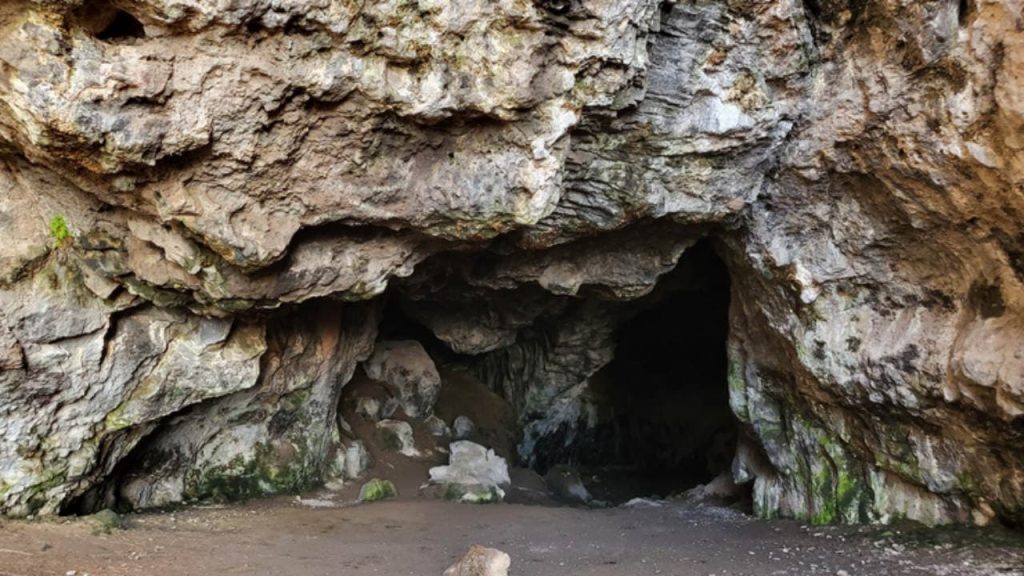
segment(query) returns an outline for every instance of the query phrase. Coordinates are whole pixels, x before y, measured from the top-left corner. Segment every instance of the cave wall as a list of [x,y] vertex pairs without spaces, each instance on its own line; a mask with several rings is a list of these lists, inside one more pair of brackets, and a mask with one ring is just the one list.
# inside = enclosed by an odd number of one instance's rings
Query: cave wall
[[700,237],[716,237],[732,278],[729,383],[732,408],[747,430],[732,467],[737,479],[753,481],[757,512],[821,521],[1024,522],[1024,352],[1022,345],[1024,162],[1024,5],[1018,0],[781,0],[567,0],[437,1],[245,0],[224,4],[187,0],[16,0],[0,5],[0,372],[0,512],[11,515],[52,513],[86,499],[125,499],[139,506],[292,490],[327,479],[336,463],[336,398],[376,336],[375,299],[390,285],[400,288],[409,313],[455,351],[478,358],[482,373],[512,401],[537,439],[558,422],[579,421],[588,380],[613,357],[614,305],[642,300]]

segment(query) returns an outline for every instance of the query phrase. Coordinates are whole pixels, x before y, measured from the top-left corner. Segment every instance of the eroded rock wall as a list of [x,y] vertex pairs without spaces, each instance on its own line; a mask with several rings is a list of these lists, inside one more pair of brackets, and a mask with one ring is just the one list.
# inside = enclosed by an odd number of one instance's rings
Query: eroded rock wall
[[781,166],[752,210],[749,231],[733,240],[738,284],[733,386],[736,410],[757,428],[776,470],[791,471],[758,483],[764,509],[848,520],[905,516],[930,521],[984,521],[994,513],[1019,523],[1023,479],[1020,466],[1022,367],[1019,256],[1020,214],[1024,181],[1020,136],[1022,4],[1013,2],[869,4],[832,12],[824,3],[813,23],[820,63],[808,98],[826,105],[812,106],[781,157]]
[[1024,519],[1024,353],[1021,349],[1024,181],[1024,7],[1019,0],[926,1],[714,0],[429,1],[245,0],[228,4],[154,0],[16,0],[0,6],[0,445],[0,510],[15,516],[120,501],[139,506],[270,493],[312,485],[337,472],[337,397],[358,363],[371,354],[378,315],[373,300],[391,286],[401,292],[406,310],[455,352],[475,357],[540,438],[551,424],[581,421],[580,400],[593,375],[611,360],[615,309],[647,298],[699,237],[714,236],[732,275],[729,397],[746,430],[732,469],[738,479],[753,482],[758,512],[829,521],[883,521],[902,516],[934,523]]

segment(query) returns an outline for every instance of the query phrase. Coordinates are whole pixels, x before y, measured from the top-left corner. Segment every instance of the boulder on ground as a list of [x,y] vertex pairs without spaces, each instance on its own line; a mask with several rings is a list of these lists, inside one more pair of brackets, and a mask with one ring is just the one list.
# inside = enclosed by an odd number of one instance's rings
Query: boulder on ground
[[507,576],[511,561],[510,555],[499,550],[478,545],[473,545],[464,557],[444,571],[443,576]]
[[681,495],[685,499],[695,501],[726,502],[730,502],[738,500],[742,498],[747,488],[735,482],[733,476],[730,472],[723,472],[706,484],[700,484],[688,490]]
[[504,458],[496,455],[493,450],[469,441],[455,441],[450,446],[449,465],[430,468],[430,480],[433,484],[446,486],[445,496],[456,500],[468,502],[489,502],[501,500],[504,496],[503,487],[511,483],[507,464]]
[[591,502],[592,498],[576,469],[567,465],[557,465],[550,468],[545,476],[545,484],[557,500],[569,503],[587,504]]
[[407,416],[414,417],[425,417],[431,413],[438,396],[441,384],[440,376],[433,361],[419,342],[411,340],[381,342],[377,344],[373,354],[363,367],[370,378],[383,382],[397,391],[401,405]]
[[92,525],[94,534],[108,534],[113,530],[120,530],[125,528],[125,523],[122,516],[110,509],[104,509],[85,518]]
[[443,486],[443,490],[437,493],[438,496],[451,501],[478,504],[493,503],[502,501],[505,494],[503,489],[494,485],[468,484],[448,484]]
[[432,436],[439,437],[446,437],[451,436],[451,430],[444,420],[435,415],[431,415],[424,420],[424,423]]
[[378,478],[374,478],[363,485],[360,490],[359,497],[359,502],[371,502],[378,501],[397,496],[397,490],[394,485],[390,480],[383,480]]
[[475,429],[475,424],[468,416],[457,416],[453,423],[453,430],[454,438],[458,440],[464,440],[468,439]]
[[369,421],[378,421],[381,417],[382,406],[379,400],[370,396],[362,396],[357,399],[356,404],[356,413]]
[[396,420],[381,420],[376,426],[381,438],[382,445],[385,449],[393,451],[409,457],[415,457],[420,455],[419,451],[416,449],[413,428],[408,422]]
[[369,466],[369,455],[362,441],[356,440],[348,444],[345,450],[345,457],[344,461],[345,467],[345,477],[351,479],[357,479]]
[[379,417],[385,419],[391,419],[402,405],[397,398],[389,397],[385,401],[381,409]]

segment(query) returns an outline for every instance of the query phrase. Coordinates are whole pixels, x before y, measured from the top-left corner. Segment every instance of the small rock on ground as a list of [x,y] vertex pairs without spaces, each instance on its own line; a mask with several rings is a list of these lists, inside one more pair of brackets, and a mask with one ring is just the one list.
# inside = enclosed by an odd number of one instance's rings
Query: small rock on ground
[[393,497],[397,495],[397,490],[391,481],[374,478],[361,487],[359,495],[359,501],[364,502],[372,502],[382,500]]
[[415,440],[412,426],[408,422],[397,420],[392,420],[388,419],[379,421],[376,426],[383,442],[383,446],[388,449],[409,457],[415,457],[420,455],[415,446]]
[[510,555],[499,550],[478,545],[473,545],[464,557],[444,571],[443,576],[507,576],[511,561]]
[[468,439],[475,429],[475,424],[469,417],[463,416],[459,416],[454,419],[452,427],[455,440],[463,440]]

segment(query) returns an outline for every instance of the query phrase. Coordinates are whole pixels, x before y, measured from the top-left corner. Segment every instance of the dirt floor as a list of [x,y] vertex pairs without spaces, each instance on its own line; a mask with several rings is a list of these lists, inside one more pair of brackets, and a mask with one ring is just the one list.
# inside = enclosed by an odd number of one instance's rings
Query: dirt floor
[[100,534],[89,519],[0,522],[0,575],[210,575],[233,574],[289,576],[342,575],[438,575],[473,543],[496,547],[512,555],[512,576],[755,575],[937,575],[1024,576],[1024,535],[993,531],[826,527],[809,527],[793,521],[759,521],[727,508],[670,502],[636,504],[603,510],[514,504],[471,505],[419,498],[351,505],[323,493],[300,498],[280,498],[224,507],[206,507],[125,517],[127,528]]

